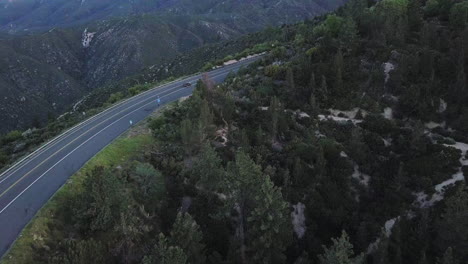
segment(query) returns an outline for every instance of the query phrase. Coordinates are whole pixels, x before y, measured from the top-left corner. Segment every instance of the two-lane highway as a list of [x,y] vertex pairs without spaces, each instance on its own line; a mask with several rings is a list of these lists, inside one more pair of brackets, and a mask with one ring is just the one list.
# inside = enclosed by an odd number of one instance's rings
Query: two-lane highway
[[[134,124],[144,119],[158,107],[157,98],[161,98],[161,104],[165,104],[191,94],[195,83],[200,79],[202,75],[197,75],[182,80],[173,82],[150,90],[119,103],[95,116],[77,125],[54,139],[0,175],[0,257],[4,255],[24,227],[33,217],[37,212],[63,184],[91,158],[131,126],[130,121]],[[255,57],[213,71],[208,74],[214,80],[221,83],[231,71],[236,71],[241,67],[259,59]],[[184,83],[191,83],[192,86],[184,87]]]

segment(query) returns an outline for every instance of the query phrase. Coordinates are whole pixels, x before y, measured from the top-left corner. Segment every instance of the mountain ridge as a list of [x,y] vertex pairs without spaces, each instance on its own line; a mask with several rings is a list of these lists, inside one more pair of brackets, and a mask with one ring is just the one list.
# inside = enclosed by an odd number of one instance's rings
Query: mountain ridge
[[[3,32],[3,37],[0,36],[0,46],[4,51],[0,57],[0,99],[1,107],[0,120],[3,124],[0,133],[16,129],[23,129],[40,124],[63,113],[82,97],[91,91],[136,74],[148,67],[155,66],[159,67],[164,63],[195,48],[225,40],[229,40],[250,32],[254,32],[273,24],[272,19],[282,17],[286,21],[295,21],[303,18],[289,18],[292,11],[281,7],[267,11],[263,9],[245,8],[247,13],[237,16],[228,15],[218,4],[210,11],[206,7],[216,2],[205,1],[187,5],[184,13],[178,9],[165,12],[142,14],[124,17],[113,17],[67,28],[52,28],[42,32],[31,32],[17,36]],[[262,1],[255,0],[247,2],[237,1],[226,3],[237,3],[236,8],[259,6]],[[309,15],[314,14],[315,0],[306,0],[311,5],[302,5]],[[294,2],[287,1],[288,6],[295,7]],[[185,2],[172,1],[171,6]],[[250,19],[256,14],[258,21]],[[19,3],[34,0],[18,0]],[[270,18],[272,10],[277,13]],[[0,20],[6,17],[0,13]],[[333,1],[337,5],[341,0]],[[0,7],[1,12],[6,8]],[[64,2],[60,0],[52,3]]]
[[[189,15],[211,15],[215,14],[223,16],[251,18],[253,14],[257,18],[259,10],[267,13],[262,18],[268,18],[263,22],[279,24],[297,21],[332,10],[343,4],[346,0],[336,0],[332,1],[316,0],[293,1],[289,0],[273,1],[256,0],[252,1],[241,1],[231,0],[222,2],[205,0],[195,2],[184,0],[112,0],[78,0],[74,1],[64,0],[59,0],[46,2],[41,0],[16,0],[0,3],[0,30],[5,32],[16,33],[50,29],[56,27],[66,27],[85,24],[94,21],[104,20],[109,18],[152,13],[158,14]],[[283,15],[285,11],[291,14],[290,18]]]

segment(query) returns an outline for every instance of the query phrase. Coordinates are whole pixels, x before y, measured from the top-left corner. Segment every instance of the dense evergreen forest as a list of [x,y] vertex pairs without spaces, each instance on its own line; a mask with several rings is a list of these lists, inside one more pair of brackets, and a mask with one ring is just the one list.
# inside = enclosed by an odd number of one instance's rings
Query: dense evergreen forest
[[467,66],[468,50],[468,1],[438,0],[384,0],[380,1],[354,0],[336,12],[321,19],[275,29],[281,34],[269,53],[249,67],[231,75],[225,83],[216,86],[207,75],[198,85],[193,96],[172,106],[150,122],[154,142],[149,151],[116,167],[96,167],[88,174],[75,195],[61,202],[54,224],[43,239],[46,246],[34,247],[35,263],[195,263],[315,263],[328,264],[369,263],[468,263],[468,191],[463,179],[468,170],[468,116]]

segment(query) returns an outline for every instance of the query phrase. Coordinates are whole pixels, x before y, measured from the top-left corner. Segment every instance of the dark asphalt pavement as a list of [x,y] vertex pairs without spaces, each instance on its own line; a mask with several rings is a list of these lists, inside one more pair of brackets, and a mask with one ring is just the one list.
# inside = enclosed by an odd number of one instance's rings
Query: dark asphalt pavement
[[[120,135],[130,128],[130,119],[135,124],[144,119],[158,107],[157,101],[158,95],[161,99],[161,105],[167,104],[180,98],[191,94],[196,83],[202,76],[197,75],[158,87],[117,104],[95,116],[72,128],[46,144],[35,152],[0,175],[0,257],[6,253],[21,231],[61,186],[91,158]],[[231,71],[236,71],[242,66],[249,64],[259,58],[256,57],[209,72],[209,76],[217,82],[222,82]],[[193,83],[191,87],[182,87],[187,82]]]

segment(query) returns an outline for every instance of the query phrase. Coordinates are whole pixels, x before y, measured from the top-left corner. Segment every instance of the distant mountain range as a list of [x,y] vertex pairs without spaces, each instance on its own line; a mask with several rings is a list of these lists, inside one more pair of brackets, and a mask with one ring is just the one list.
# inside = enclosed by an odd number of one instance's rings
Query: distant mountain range
[[[296,22],[336,8],[346,0],[287,0],[277,1],[255,0],[228,0],[224,1],[204,0],[195,1],[183,0],[12,0],[5,1],[0,0],[0,122],[2,122],[0,133],[14,129],[30,127],[34,123],[43,122],[49,117],[58,116],[90,92],[135,74],[148,67],[161,68],[162,64],[186,52],[209,43],[230,40],[246,33],[254,32],[271,25]],[[212,58],[204,58],[208,61]]]
[[243,20],[257,23],[261,25],[266,23],[271,24],[288,23],[320,14],[333,9],[344,2],[344,0],[230,0],[223,1],[213,0],[199,0],[195,1],[189,0],[2,0],[0,4],[0,30],[14,33],[49,29],[55,27],[72,26],[109,18],[150,13],[181,15],[204,15],[217,16],[221,18],[230,18],[239,21]]

